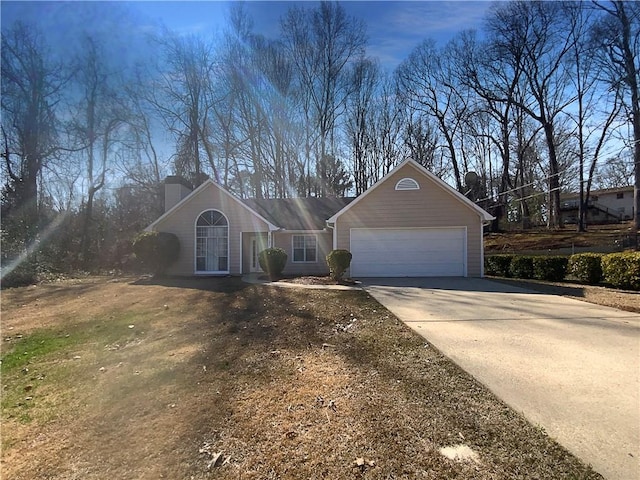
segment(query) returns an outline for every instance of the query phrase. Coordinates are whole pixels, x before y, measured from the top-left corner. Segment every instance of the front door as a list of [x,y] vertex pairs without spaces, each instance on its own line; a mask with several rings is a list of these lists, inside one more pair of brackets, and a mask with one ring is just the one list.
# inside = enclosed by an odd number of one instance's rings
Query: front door
[[262,250],[261,245],[260,238],[252,237],[250,244],[250,272],[260,272],[262,271],[258,260],[258,256],[261,250]]

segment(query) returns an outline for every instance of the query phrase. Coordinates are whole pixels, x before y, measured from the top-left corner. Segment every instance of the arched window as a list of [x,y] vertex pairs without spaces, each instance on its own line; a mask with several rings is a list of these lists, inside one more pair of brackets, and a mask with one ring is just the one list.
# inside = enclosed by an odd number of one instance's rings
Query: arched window
[[198,218],[196,224],[196,272],[205,273],[228,273],[229,269],[228,264],[228,222],[226,217],[220,212],[216,210],[209,210],[202,213]]
[[397,183],[395,187],[395,190],[418,190],[421,188],[420,187],[417,181],[412,178],[404,178],[397,182]]

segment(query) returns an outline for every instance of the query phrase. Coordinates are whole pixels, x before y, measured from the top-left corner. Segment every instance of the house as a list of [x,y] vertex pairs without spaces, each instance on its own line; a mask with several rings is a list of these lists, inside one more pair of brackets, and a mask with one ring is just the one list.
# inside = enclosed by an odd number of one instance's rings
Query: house
[[181,245],[180,257],[167,273],[175,275],[238,275],[259,271],[258,253],[269,246],[283,248],[288,256],[284,274],[328,274],[325,257],[333,249],[349,249],[353,255],[350,273],[352,277],[409,276],[469,276],[478,277],[483,275],[483,225],[494,218],[411,159],[404,161],[357,198],[239,199],[212,180],[208,180],[193,191],[179,177],[169,177],[165,184],[165,213],[149,226],[146,230],[172,232],[179,238]]
[[[626,187],[614,188],[595,190],[590,193],[586,217],[586,222],[592,224],[615,223],[632,219],[634,212],[634,186],[628,186]],[[578,217],[579,197],[579,193],[572,193],[561,196],[561,212],[563,223],[577,223]]]

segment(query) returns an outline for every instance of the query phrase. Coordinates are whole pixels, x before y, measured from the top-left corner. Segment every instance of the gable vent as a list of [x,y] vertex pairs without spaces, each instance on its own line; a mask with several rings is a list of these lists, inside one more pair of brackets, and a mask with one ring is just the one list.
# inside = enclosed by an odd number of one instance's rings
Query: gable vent
[[419,190],[420,188],[419,183],[418,185],[417,181],[412,178],[404,178],[397,182],[397,183],[395,187],[395,190]]

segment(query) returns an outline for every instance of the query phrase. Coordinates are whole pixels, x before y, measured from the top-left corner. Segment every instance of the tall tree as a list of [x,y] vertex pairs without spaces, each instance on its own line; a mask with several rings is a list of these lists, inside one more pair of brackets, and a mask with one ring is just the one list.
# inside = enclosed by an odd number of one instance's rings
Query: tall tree
[[632,135],[631,148],[633,152],[634,176],[634,224],[636,230],[640,229],[640,54],[640,4],[635,2],[627,2],[619,0],[607,3],[601,2],[594,2],[597,8],[604,12],[604,17],[594,26],[593,37],[598,46],[599,58],[605,74],[605,80],[611,88],[619,92],[632,127]]
[[570,74],[566,66],[573,48],[574,37],[568,33],[575,28],[574,24],[562,14],[562,4],[550,2],[529,2],[518,0],[504,4],[498,4],[489,20],[488,29],[497,46],[512,69],[522,72],[522,77],[527,94],[515,104],[540,125],[545,138],[548,156],[548,190],[549,194],[548,225],[557,228],[561,226],[560,217],[560,174],[557,150],[556,123],[558,118],[575,99],[568,89]]
[[38,196],[38,182],[45,165],[62,146],[58,132],[58,106],[69,77],[62,63],[54,61],[41,34],[33,27],[18,23],[2,34],[2,74],[1,78],[2,94],[1,102],[2,112],[2,170],[7,183],[3,187],[2,209],[3,223],[6,229],[8,217],[19,216],[22,240],[25,246],[30,244],[36,237],[39,220],[37,204]]
[[[593,25],[594,11],[576,3],[566,3],[563,10],[568,17],[572,17],[575,28],[568,33],[573,37],[573,49],[571,57],[571,65],[573,72],[571,79],[576,95],[576,108],[569,112],[569,116],[575,125],[576,153],[578,160],[579,193],[577,231],[586,231],[586,215],[592,183],[598,161],[619,115],[621,104],[619,100],[620,92],[599,88],[598,78],[597,57],[598,49],[594,48],[589,36],[589,30]],[[591,164],[585,173],[587,163]]]
[[76,85],[79,96],[76,106],[76,113],[71,123],[71,128],[82,151],[84,176],[86,183],[86,194],[84,198],[80,248],[80,259],[84,267],[90,266],[92,258],[91,247],[93,240],[91,233],[94,220],[93,212],[96,196],[105,186],[110,165],[113,144],[118,141],[117,132],[126,125],[127,111],[120,93],[121,89],[117,81],[117,76],[106,57],[104,49],[91,37],[86,37],[83,50],[78,59],[76,69]]
[[[315,146],[316,172],[319,178],[319,188],[318,195],[323,196],[327,193],[327,174],[330,165],[322,165],[325,160],[336,157],[337,123],[344,111],[347,99],[350,93],[348,78],[348,64],[363,56],[366,44],[365,27],[361,21],[347,15],[343,7],[338,3],[322,1],[316,10],[304,10],[298,7],[292,7],[282,22],[282,31],[284,42],[296,72],[303,107],[311,124],[309,128],[317,130],[317,142]],[[308,129],[307,145],[310,153],[312,140]]]
[[212,87],[212,79],[217,67],[213,42],[199,35],[181,36],[166,30],[156,41],[164,54],[159,66],[157,85],[149,92],[149,100],[155,107],[164,124],[174,136],[176,144],[174,163],[176,173],[188,177],[195,186],[201,184],[204,180],[207,170],[212,172],[214,177],[219,180],[215,157],[210,139],[211,133],[212,107],[218,99]]
[[444,141],[443,149],[446,153],[452,172],[452,177],[457,189],[462,192],[463,188],[459,157],[459,150],[456,137],[460,134],[460,128],[467,108],[461,86],[454,84],[454,78],[451,70],[450,57],[447,52],[438,50],[433,40],[425,40],[411,52],[410,56],[397,68],[398,93],[404,100],[409,109],[414,109],[432,118],[437,126],[441,137]]
[[355,180],[355,193],[360,196],[370,185],[370,179],[375,177],[377,168],[375,157],[375,147],[374,110],[377,106],[375,102],[376,89],[379,75],[379,67],[377,63],[368,59],[363,59],[355,64],[352,70],[351,79],[353,92],[347,103],[347,113],[346,130],[352,158],[352,168]]

